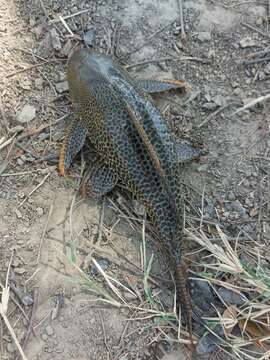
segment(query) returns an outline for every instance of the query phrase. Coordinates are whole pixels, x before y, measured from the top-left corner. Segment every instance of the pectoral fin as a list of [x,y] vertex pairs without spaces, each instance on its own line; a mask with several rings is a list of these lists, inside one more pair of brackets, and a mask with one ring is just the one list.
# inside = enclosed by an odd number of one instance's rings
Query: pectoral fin
[[70,166],[74,158],[77,154],[82,148],[84,144],[86,136],[86,131],[82,126],[77,119],[74,119],[72,123],[68,127],[65,136],[64,140],[60,149],[59,160],[58,166],[60,174],[64,176],[66,171]]
[[140,86],[144,91],[151,94],[154,93],[158,93],[176,89],[182,90],[180,91],[185,92],[187,91],[189,87],[185,80],[176,80],[172,79],[164,80],[156,80],[138,79],[137,81],[136,79],[136,84]]
[[201,151],[200,149],[193,146],[189,141],[185,140],[177,140],[179,139],[175,140],[175,146],[177,154],[178,160],[181,164],[182,163],[196,159],[201,155]]
[[91,168],[89,168],[86,172],[84,176],[80,187],[80,191],[83,196],[91,196],[97,198],[101,197],[113,190],[118,181],[118,177],[115,171],[106,165],[102,164],[96,164]]

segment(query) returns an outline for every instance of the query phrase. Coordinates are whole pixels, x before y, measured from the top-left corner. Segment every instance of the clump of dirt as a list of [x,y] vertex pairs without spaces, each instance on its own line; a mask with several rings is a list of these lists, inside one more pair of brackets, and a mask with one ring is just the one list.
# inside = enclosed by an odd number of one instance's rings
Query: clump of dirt
[[[36,287],[34,328],[24,352],[29,359],[176,359],[185,358],[186,349],[171,340],[173,324],[155,322],[151,316],[139,319],[135,310],[113,307],[96,302],[97,297],[82,289],[80,270],[72,265],[72,245],[76,247],[76,264],[102,282],[95,268],[87,263],[89,254],[96,258],[106,273],[130,287],[144,306],[146,302],[143,290],[143,277],[140,264],[141,234],[119,209],[122,199],[115,193],[105,201],[104,226],[107,235],[96,244],[103,204],[93,199],[83,199],[74,195],[80,179],[80,161],[76,162],[67,178],[59,178],[56,166],[56,155],[66,127],[72,116],[68,95],[66,76],[66,60],[73,50],[84,42],[101,52],[113,54],[122,65],[129,65],[132,76],[139,78],[168,78],[185,79],[192,88],[184,97],[171,93],[154,97],[170,126],[179,137],[196,140],[203,146],[203,153],[199,160],[186,165],[182,180],[187,186],[187,222],[206,230],[216,224],[243,244],[253,239],[265,247],[264,256],[268,263],[269,225],[269,136],[268,103],[262,103],[234,115],[236,109],[267,93],[270,83],[270,70],[267,56],[269,43],[267,10],[265,5],[242,3],[210,2],[206,0],[184,2],[184,16],[187,39],[182,41],[177,1],[132,0],[112,1],[76,1],[48,0],[14,1],[0,0],[0,79],[1,84],[0,103],[0,205],[0,283],[5,284],[5,276],[12,254],[13,258],[10,270],[10,282],[13,288],[10,295],[8,315],[19,341],[23,342],[31,315],[33,291]],[[154,242],[147,242],[147,254],[154,253],[153,273],[158,277],[152,287],[172,307],[172,286],[162,254]],[[2,320],[0,326],[0,359],[15,359],[17,349]],[[132,301],[132,294],[126,293],[125,301]]]

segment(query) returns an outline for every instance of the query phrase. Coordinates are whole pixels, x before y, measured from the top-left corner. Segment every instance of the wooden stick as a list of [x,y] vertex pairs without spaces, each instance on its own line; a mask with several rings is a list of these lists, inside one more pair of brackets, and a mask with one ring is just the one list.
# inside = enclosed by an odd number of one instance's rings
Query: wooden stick
[[240,24],[245,27],[256,32],[261,35],[269,39],[270,38],[269,34],[266,33],[262,31],[256,27],[254,27],[254,26],[244,22],[241,22]]
[[[25,348],[29,340],[30,335],[33,330],[33,325],[35,318],[38,302],[38,290],[35,288],[33,291],[33,303],[32,307],[31,316],[28,325],[26,333],[23,340],[22,349],[26,349]],[[16,360],[19,360],[20,358],[20,353],[16,358]]]
[[179,15],[180,19],[181,33],[181,38],[184,42],[186,40],[186,36],[184,24],[183,9],[183,0],[178,0]]
[[51,174],[51,172],[49,172],[37,186],[26,196],[18,206],[17,209],[19,209],[25,202],[26,201],[28,200],[30,196],[42,186]]
[[[83,14],[87,12],[91,11],[91,9],[85,9],[73,14],[65,16],[62,17],[62,19],[66,20],[73,17]],[[53,24],[54,24],[61,21],[59,18],[57,19],[52,20],[48,23]]]
[[253,100],[244,106],[235,111],[232,115],[235,115],[256,105],[259,103],[263,102],[269,99],[270,98],[270,94],[267,94],[267,95],[256,98],[258,99]]
[[163,58],[159,58],[155,59],[147,60],[133,64],[131,64],[124,67],[127,69],[129,69],[137,66],[146,65],[146,64],[162,62],[167,61],[189,61],[194,61],[201,62],[205,64],[209,64],[211,62],[207,59],[200,58],[194,57],[187,57],[179,58],[165,57]]
[[44,239],[46,235],[47,230],[50,218],[54,207],[54,203],[52,203],[50,207],[50,209],[48,215],[47,220],[45,224],[44,228],[42,232],[42,234],[39,245],[38,254],[36,262],[36,266],[39,262],[40,256],[43,243]]

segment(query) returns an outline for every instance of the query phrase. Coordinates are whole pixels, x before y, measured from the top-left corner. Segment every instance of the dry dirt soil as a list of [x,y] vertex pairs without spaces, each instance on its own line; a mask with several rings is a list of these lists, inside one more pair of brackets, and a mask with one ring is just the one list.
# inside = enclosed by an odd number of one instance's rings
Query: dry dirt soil
[[[58,175],[55,159],[66,126],[72,117],[66,78],[66,60],[73,50],[84,42],[101,52],[113,54],[123,65],[132,65],[128,69],[134,77],[158,79],[165,78],[185,79],[191,87],[185,97],[177,93],[159,95],[154,98],[172,129],[180,137],[194,140],[203,150],[200,159],[187,164],[182,178],[192,191],[187,207],[194,227],[202,225],[200,211],[203,215],[203,226],[219,223],[224,230],[244,242],[251,239],[258,242],[267,255],[269,251],[269,194],[269,108],[266,102],[234,115],[236,109],[270,92],[269,35],[268,10],[266,1],[241,2],[237,1],[184,0],[184,23],[187,36],[186,41],[182,41],[177,0],[171,0],[26,0],[0,0],[0,263],[0,281],[3,286],[11,258],[9,282],[15,291],[11,290],[7,316],[22,344],[31,316],[33,299],[35,308],[34,327],[24,351],[28,360],[71,359],[83,360],[114,359],[154,359],[171,360],[187,358],[188,349],[172,341],[175,336],[167,326],[130,309],[113,307],[95,302],[96,296],[82,289],[79,268],[84,270],[100,281],[100,277],[89,259],[91,254],[107,273],[124,283],[139,295],[136,301],[126,291],[125,300],[145,304],[140,260],[141,232],[133,228],[120,210],[121,197],[115,192],[103,201],[81,198],[77,191],[82,161],[76,161],[67,177],[63,178]],[[2,319],[0,326],[0,358],[4,360],[17,358],[16,347]],[[164,263],[157,246],[150,241],[146,246],[149,254],[154,253],[153,273],[166,277]],[[172,306],[171,283],[168,279],[160,290],[168,293],[167,307]],[[75,244],[77,268],[70,263],[70,243]],[[99,225],[103,207],[104,211],[103,227],[105,233],[100,237]],[[132,264],[137,265],[137,273],[131,272]],[[265,61],[245,62],[265,57]]]

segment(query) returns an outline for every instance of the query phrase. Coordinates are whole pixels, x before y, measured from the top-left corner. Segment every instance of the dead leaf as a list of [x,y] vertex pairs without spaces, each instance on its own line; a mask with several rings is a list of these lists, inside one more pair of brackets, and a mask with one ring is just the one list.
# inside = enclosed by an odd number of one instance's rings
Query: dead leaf
[[230,334],[237,323],[237,319],[236,318],[238,311],[237,307],[234,305],[229,305],[223,313],[221,319],[224,331],[225,336],[227,336]]
[[266,349],[263,343],[265,341],[267,341],[262,338],[269,338],[270,332],[268,327],[261,326],[261,324],[257,323],[256,322],[251,320],[242,319],[238,321],[238,322],[240,329],[249,336],[250,340],[254,342],[259,347]]

